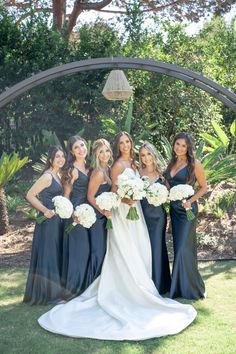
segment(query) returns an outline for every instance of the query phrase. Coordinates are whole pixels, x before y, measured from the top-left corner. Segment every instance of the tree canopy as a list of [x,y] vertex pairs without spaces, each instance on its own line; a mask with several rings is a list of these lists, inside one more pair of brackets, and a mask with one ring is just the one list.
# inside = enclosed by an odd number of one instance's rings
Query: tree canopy
[[[118,14],[126,13],[126,8],[129,3],[132,3],[125,0],[33,0],[5,0],[4,3],[7,8],[15,12],[19,23],[23,20],[35,13],[43,13],[52,14],[53,20],[53,26],[66,37],[70,36],[73,30],[78,23],[81,14],[93,10],[99,12]],[[236,0],[219,0],[215,1],[209,0],[202,1],[202,0],[145,0],[133,0],[133,3],[138,2],[141,6],[143,13],[159,14],[162,18],[175,20],[180,22],[184,20],[194,21],[197,22],[200,18],[208,16],[209,14],[218,15],[224,14],[231,10],[232,6],[236,4]]]

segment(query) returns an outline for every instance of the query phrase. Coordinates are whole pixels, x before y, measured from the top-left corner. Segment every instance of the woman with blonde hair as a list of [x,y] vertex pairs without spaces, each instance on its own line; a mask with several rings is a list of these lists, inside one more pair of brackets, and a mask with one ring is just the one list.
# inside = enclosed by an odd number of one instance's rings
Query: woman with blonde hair
[[107,217],[111,217],[111,213],[109,211],[101,210],[96,203],[96,197],[104,192],[109,192],[111,188],[110,171],[110,166],[112,162],[112,151],[109,142],[105,139],[100,138],[96,140],[93,145],[92,150],[93,160],[93,164],[94,168],[91,174],[88,187],[88,192],[87,197],[90,204],[94,207],[96,214],[96,221],[89,230],[90,240],[90,267],[91,281],[95,280],[98,276],[100,274],[104,258],[106,252],[107,234],[106,225]]
[[[169,262],[165,238],[166,234],[166,228],[167,220],[166,213],[162,205],[156,206],[149,204],[146,198],[141,201],[141,204],[144,216],[148,229],[151,244],[152,256],[152,278],[160,294],[166,294],[170,289],[171,280],[170,273]],[[140,167],[139,171],[141,176],[147,176],[151,183],[163,183],[161,168],[158,159],[158,154],[156,148],[148,142],[144,142],[139,149],[139,157]]]

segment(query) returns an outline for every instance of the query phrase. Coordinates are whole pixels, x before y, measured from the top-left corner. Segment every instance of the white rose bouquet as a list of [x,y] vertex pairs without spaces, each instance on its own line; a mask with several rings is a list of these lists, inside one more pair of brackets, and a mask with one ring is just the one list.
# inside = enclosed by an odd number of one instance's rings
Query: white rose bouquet
[[[120,204],[120,199],[116,193],[110,192],[104,192],[95,198],[96,202],[96,203],[101,210],[111,211],[113,209],[117,208]],[[111,218],[107,218],[107,222],[106,227],[108,229],[112,229],[112,223]]]
[[[136,176],[130,177],[129,177],[125,175],[120,175],[119,177],[118,175],[117,186],[118,186],[117,193],[120,199],[125,198],[135,201],[143,199],[146,195],[146,193],[144,189],[144,181],[140,178]],[[126,218],[130,220],[138,220],[139,218],[136,207],[135,206],[131,206],[128,213]]]
[[[54,204],[55,212],[55,214],[59,215],[59,217],[63,219],[67,219],[70,218],[73,212],[73,206],[71,202],[65,197],[59,195],[59,196],[54,197],[52,200]],[[36,220],[37,223],[40,224],[46,220],[47,218],[47,217],[43,215],[39,217]]]
[[[86,228],[89,228],[95,223],[96,219],[96,215],[93,208],[88,204],[84,203],[76,207],[74,212],[74,216],[78,218],[80,224]],[[73,222],[66,227],[65,232],[67,234],[78,224],[75,222]]]
[[169,193],[167,189],[163,184],[159,183],[153,183],[149,185],[146,190],[146,196],[148,203],[153,205],[155,206],[159,206],[166,203],[167,202]]
[[[186,199],[194,194],[194,190],[192,186],[185,184],[180,184],[176,186],[175,186],[170,189],[169,198],[170,201],[174,201],[179,200],[183,202],[184,204],[186,201]],[[192,220],[196,217],[190,207],[186,211],[187,219],[191,221]]]

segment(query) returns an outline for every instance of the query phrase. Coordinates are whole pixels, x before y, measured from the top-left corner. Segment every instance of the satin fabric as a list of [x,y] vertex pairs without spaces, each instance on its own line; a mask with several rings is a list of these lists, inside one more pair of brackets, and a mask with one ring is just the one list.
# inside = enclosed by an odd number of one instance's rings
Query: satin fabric
[[[113,212],[112,217],[113,229],[109,230],[107,250],[102,269],[101,274],[82,295],[65,304],[59,305],[43,315],[38,319],[39,325],[51,332],[73,337],[83,337],[112,340],[141,340],[154,337],[158,337],[178,333],[188,326],[196,316],[196,310],[190,305],[184,305],[170,299],[165,299],[160,296],[151,278],[151,251],[149,238],[140,203],[136,204],[137,209],[140,219],[136,221],[131,221],[126,219],[129,207],[122,202],[120,207]],[[124,174],[134,174],[133,170],[125,168]]]
[[[40,224],[36,224],[34,232],[32,245],[30,265],[23,302],[31,304],[44,304],[55,303],[60,300],[62,295],[61,282],[62,245],[62,223],[60,217],[56,215]],[[51,198],[62,194],[62,187],[52,176],[52,181],[51,185],[40,193],[39,198],[43,205],[49,209],[54,209],[54,205]],[[40,212],[39,212],[38,216],[44,215]]]
[[[152,278],[157,289],[160,294],[164,294],[169,292],[170,288],[171,280],[169,262],[166,244],[165,237],[166,239],[166,230],[167,218],[166,213],[163,206],[156,206],[149,204],[145,197],[141,202],[142,209],[147,226],[150,240],[151,244],[152,256]],[[162,183],[162,180],[160,178],[154,183]]]
[[[62,275],[62,284],[64,289],[63,294],[64,299],[68,300],[81,294],[91,283],[90,272],[90,247],[88,230],[78,223],[71,231],[68,235],[64,231],[63,244],[63,252]],[[79,170],[78,169],[79,177],[74,183],[70,199],[75,209],[75,207],[83,203],[87,203],[88,176]],[[70,224],[73,223],[73,219],[71,218],[64,221],[64,229]]]
[[[205,289],[204,283],[198,270],[197,257],[197,243],[196,236],[197,214],[198,210],[196,202],[192,203],[192,209],[196,217],[191,222],[187,218],[185,209],[182,205],[182,201],[172,201],[170,204],[170,214],[172,226],[174,253],[174,258],[172,274],[172,279],[170,293],[170,298],[175,298],[180,297],[188,299],[198,299],[204,297]],[[186,184],[188,175],[187,167],[183,167],[173,178],[168,170],[166,175],[170,188],[179,184]]]
[[[96,221],[89,230],[90,244],[90,270],[91,282],[93,281],[100,275],[102,266],[106,251],[107,237],[107,232],[106,228],[107,218],[103,215],[96,209],[94,208],[96,215]],[[96,194],[95,197],[99,196],[102,192],[110,192],[111,186],[108,182],[100,185]]]

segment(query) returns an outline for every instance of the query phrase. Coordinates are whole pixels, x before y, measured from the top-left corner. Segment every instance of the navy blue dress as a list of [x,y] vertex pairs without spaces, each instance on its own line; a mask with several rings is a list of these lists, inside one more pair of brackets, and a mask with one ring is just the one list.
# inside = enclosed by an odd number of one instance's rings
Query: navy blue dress
[[[151,244],[152,256],[152,278],[159,293],[162,294],[169,292],[170,288],[171,280],[170,273],[169,262],[166,244],[165,238],[166,232],[166,227],[167,219],[165,211],[162,206],[155,206],[148,203],[147,198],[141,200],[141,204],[144,216],[147,226],[149,234]],[[155,183],[162,183],[162,180],[159,178]]]
[[[56,215],[49,219],[46,219],[43,223],[35,225],[32,247],[30,264],[27,282],[23,302],[31,304],[49,304],[58,302],[61,298],[61,274],[62,252],[62,242],[63,232],[61,219]],[[54,209],[54,205],[51,198],[62,194],[62,186],[52,177],[52,182],[50,186],[46,188],[39,194],[39,198],[43,205],[49,209]],[[43,212],[39,212],[38,216],[42,216]]]
[[[107,237],[107,233],[106,226],[107,218],[103,215],[96,209],[94,208],[96,215],[96,221],[89,230],[90,238],[90,251],[91,249],[90,261],[91,281],[93,281],[100,275],[102,266],[106,251]],[[104,192],[109,192],[112,186],[108,183],[100,185],[98,190],[95,196],[95,199],[99,195]]]
[[[63,246],[63,255],[62,278],[62,284],[64,288],[64,293],[63,298],[67,300],[71,299],[81,294],[90,284],[90,272],[89,267],[90,249],[88,229],[79,224],[77,224],[71,231],[69,234],[64,233]],[[74,207],[88,202],[87,201],[88,176],[79,170],[78,169],[79,175],[78,179],[74,182],[70,199]],[[72,218],[64,221],[64,225],[65,229],[69,224],[74,223]]]
[[[170,297],[172,298],[181,297],[187,299],[197,299],[204,298],[205,286],[198,270],[197,257],[197,250],[196,229],[198,208],[196,202],[192,203],[192,210],[196,216],[194,220],[190,221],[187,218],[185,209],[182,205],[182,201],[172,201],[170,204],[170,215],[172,224],[172,228],[174,252],[174,260],[172,274],[172,280],[170,292]],[[176,173],[176,175],[172,178],[168,169],[166,175],[167,180],[171,188],[172,187],[181,184],[187,184],[188,171],[186,166]]]

